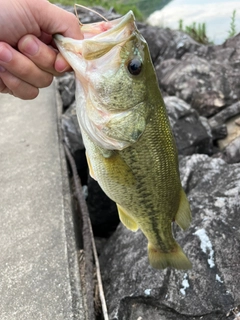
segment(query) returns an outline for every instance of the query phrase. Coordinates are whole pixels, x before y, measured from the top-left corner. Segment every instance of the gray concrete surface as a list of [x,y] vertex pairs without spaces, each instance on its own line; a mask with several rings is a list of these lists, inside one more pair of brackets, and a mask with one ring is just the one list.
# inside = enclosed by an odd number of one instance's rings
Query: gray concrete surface
[[66,166],[62,147],[59,141],[58,126],[58,115],[56,103],[56,90],[54,84],[48,88],[42,89],[40,94],[34,101],[24,101],[8,95],[0,94],[0,237],[0,320],[26,320],[85,319],[78,267],[71,207],[71,203]]

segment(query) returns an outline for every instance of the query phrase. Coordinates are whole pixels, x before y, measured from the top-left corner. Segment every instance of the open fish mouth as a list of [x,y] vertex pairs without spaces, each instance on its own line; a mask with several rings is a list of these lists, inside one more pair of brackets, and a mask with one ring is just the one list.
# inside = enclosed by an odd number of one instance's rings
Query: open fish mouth
[[[58,48],[61,53],[71,66],[75,72],[76,80],[76,90],[77,112],[78,120],[81,128],[101,147],[105,149],[118,150],[122,150],[138,140],[145,127],[145,121],[134,115],[144,109],[143,101],[146,98],[138,92],[144,92],[144,87],[135,94],[132,88],[136,79],[132,79],[125,92],[129,91],[129,101],[123,102],[123,96],[119,97],[119,92],[125,88],[127,77],[132,77],[127,70],[127,64],[132,57],[136,57],[142,66],[144,57],[143,48],[147,44],[138,31],[135,22],[134,12],[130,11],[125,15],[118,19],[83,25],[81,29],[84,39],[80,40],[76,40],[59,35],[55,35],[55,41]],[[123,129],[124,123],[128,122],[136,127],[126,135]],[[136,111],[132,112],[131,109]]]
[[[54,37],[57,46],[60,51],[67,60],[71,58],[71,53],[79,55],[83,58],[88,60],[97,59],[104,55],[108,52],[115,46],[124,42],[128,41],[131,36],[137,29],[135,23],[135,19],[132,11],[130,11],[121,18],[110,21],[104,21],[90,24],[86,24],[81,26],[81,31],[83,35],[84,39],[82,40],[77,40],[70,38],[64,37],[58,33]],[[71,64],[73,68],[78,67]]]

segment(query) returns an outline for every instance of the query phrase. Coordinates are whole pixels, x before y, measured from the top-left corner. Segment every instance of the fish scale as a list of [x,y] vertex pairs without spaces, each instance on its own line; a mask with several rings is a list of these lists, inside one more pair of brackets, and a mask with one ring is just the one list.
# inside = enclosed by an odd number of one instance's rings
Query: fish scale
[[108,196],[116,202],[121,222],[129,229],[135,231],[140,228],[148,240],[148,255],[151,266],[160,269],[171,267],[179,269],[191,269],[191,263],[175,240],[172,234],[172,224],[174,220],[184,231],[190,225],[191,215],[189,204],[181,185],[178,167],[178,157],[175,143],[159,87],[147,44],[137,29],[133,14],[130,12],[121,18],[108,22],[105,29],[101,32],[101,23],[90,24],[82,27],[82,33],[86,32],[88,39],[76,40],[56,35],[55,39],[59,50],[75,71],[76,77],[76,94],[77,114],[85,146],[91,176],[96,180]]

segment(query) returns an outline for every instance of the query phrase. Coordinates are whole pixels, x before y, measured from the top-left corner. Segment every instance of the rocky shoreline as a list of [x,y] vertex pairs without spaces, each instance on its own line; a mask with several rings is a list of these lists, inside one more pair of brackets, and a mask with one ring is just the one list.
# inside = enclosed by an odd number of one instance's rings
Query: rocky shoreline
[[[62,124],[65,140],[74,156],[82,183],[88,186],[87,201],[95,235],[109,238],[100,254],[100,262],[107,303],[111,320],[135,320],[152,319],[172,320],[201,319],[206,320],[235,319],[240,303],[240,236],[239,232],[240,216],[240,34],[226,41],[222,45],[210,46],[198,44],[186,34],[180,31],[158,28],[138,22],[138,27],[148,43],[158,79],[178,148],[182,182],[190,202],[193,218],[191,226],[187,232],[182,232],[176,227],[174,233],[176,238],[193,263],[193,269],[185,272],[168,269],[163,271],[155,270],[149,266],[146,249],[146,241],[141,232],[132,233],[121,225],[117,226],[119,222],[115,204],[104,195],[95,181],[88,176],[84,148],[76,119],[74,95],[75,86],[73,74],[69,73],[59,79],[59,87],[65,112],[62,117]],[[100,20],[95,14],[79,11],[80,20],[84,23]],[[116,18],[117,14],[96,8],[108,19]]]

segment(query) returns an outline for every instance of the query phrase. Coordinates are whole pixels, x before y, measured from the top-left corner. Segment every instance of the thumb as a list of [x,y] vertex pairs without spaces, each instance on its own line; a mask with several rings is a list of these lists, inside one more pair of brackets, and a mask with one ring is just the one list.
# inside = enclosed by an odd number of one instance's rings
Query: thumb
[[66,37],[70,37],[76,39],[83,39],[83,35],[80,29],[79,21],[75,15],[47,1],[36,1],[36,5],[32,13],[35,17],[36,21],[43,32],[53,35],[54,34],[59,33]]

